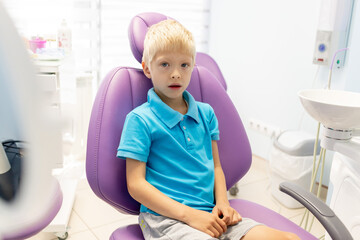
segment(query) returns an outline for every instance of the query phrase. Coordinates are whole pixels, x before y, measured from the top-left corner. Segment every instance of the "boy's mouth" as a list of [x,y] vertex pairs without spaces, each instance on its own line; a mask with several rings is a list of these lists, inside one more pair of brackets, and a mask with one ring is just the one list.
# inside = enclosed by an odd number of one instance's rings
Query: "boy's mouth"
[[181,87],[181,85],[179,84],[173,84],[169,86],[171,89],[177,89]]

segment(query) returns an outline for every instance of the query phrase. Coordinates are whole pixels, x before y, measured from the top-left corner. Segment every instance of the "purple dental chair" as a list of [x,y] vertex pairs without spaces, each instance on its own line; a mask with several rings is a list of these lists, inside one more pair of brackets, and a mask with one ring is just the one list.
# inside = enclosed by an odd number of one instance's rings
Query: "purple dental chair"
[[[117,67],[107,74],[98,91],[93,107],[89,126],[86,165],[87,179],[92,189],[98,197],[108,203],[120,212],[125,214],[138,215],[140,206],[128,193],[126,183],[125,161],[117,158],[116,154],[125,118],[129,111],[147,101],[147,92],[152,86],[151,81],[145,77],[141,69],[126,67]],[[243,125],[235,107],[226,92],[226,83],[216,62],[209,55],[199,52],[196,57],[197,64],[194,69],[188,90],[194,97],[198,101],[209,103],[214,109],[219,121],[220,137],[218,144],[220,157],[228,189],[241,179],[250,168],[252,157],[251,148]],[[230,200],[231,205],[244,217],[248,217],[274,228],[295,233],[303,240],[313,240],[318,239],[280,214],[255,203],[239,199]],[[299,188],[290,184],[283,184],[282,189],[303,203],[320,221],[334,239],[352,239],[344,227],[331,210],[314,196]],[[143,47],[143,41],[148,27],[169,17],[156,13],[142,13],[133,18],[129,28],[129,34],[131,49],[136,59],[141,62]],[[118,228],[111,235],[110,240],[139,240],[144,239],[140,228],[137,224]]]

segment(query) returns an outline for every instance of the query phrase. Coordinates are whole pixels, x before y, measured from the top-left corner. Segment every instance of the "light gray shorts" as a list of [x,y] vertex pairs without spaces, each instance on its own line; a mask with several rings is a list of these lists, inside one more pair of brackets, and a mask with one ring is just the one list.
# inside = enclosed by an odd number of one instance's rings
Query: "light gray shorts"
[[[207,234],[191,227],[183,222],[162,216],[157,216],[153,214],[149,213],[140,213],[139,218],[139,223],[143,233],[145,240],[207,240],[216,239],[218,238],[213,238]],[[252,220],[247,218],[243,218],[242,221],[232,226],[229,226],[226,232],[220,236],[219,240],[239,240],[252,228],[259,225],[264,225]]]

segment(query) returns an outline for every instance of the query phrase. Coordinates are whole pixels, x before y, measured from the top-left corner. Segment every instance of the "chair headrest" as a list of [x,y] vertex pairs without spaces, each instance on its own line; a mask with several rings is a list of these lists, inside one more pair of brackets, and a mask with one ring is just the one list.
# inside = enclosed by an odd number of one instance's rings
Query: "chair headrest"
[[144,44],[145,36],[149,27],[157,23],[167,19],[171,19],[171,18],[159,13],[150,12],[148,13],[144,13],[136,15],[131,21],[128,31],[128,33],[131,49],[134,56],[140,64],[142,61],[142,57],[144,48]]
[[[141,63],[144,49],[144,43],[145,37],[149,27],[164,20],[173,19],[173,18],[167,16],[159,13],[151,12],[143,13],[137,15],[131,20],[128,31],[128,34],[131,50],[134,56],[139,63]],[[226,82],[221,72],[219,67],[215,61],[208,55],[204,53],[197,53],[195,63],[199,65],[206,67],[209,71],[215,75],[226,91],[227,87]]]

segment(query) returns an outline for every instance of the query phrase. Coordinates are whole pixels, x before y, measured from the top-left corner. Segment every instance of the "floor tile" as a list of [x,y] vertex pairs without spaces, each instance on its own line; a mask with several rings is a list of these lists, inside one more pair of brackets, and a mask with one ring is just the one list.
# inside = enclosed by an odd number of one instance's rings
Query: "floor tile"
[[45,232],[41,232],[36,235],[30,238],[26,238],[29,240],[58,240],[58,238],[54,235],[56,234]]
[[[321,191],[320,192],[320,196],[319,198],[325,202],[326,202],[327,195],[328,189],[327,187],[322,187]],[[312,193],[315,195],[317,195],[317,193],[319,185],[320,184],[316,183],[313,189]]]
[[267,179],[268,178],[267,161],[256,156],[253,156],[252,163],[252,164],[249,170],[245,176],[239,181],[238,186],[244,185]]
[[255,170],[256,169],[260,170],[264,172],[268,172],[268,168],[269,162],[265,159],[262,158],[255,155],[253,155],[252,160],[252,166]]
[[[68,240],[100,240],[100,239],[99,239],[90,231],[86,231],[82,232],[70,235],[69,236],[67,239]],[[101,240],[104,240],[102,238]]]
[[68,233],[71,235],[75,233],[82,232],[88,230],[89,230],[87,226],[86,225],[75,211],[72,211],[72,214],[71,214],[68,226]]
[[81,190],[76,193],[76,197],[73,209],[87,226],[91,229],[97,227],[101,226],[118,221],[123,220],[127,215],[122,214],[109,205],[99,198],[93,193],[91,189],[87,189],[85,190]]
[[78,183],[77,190],[77,191],[82,190],[90,189],[90,186],[86,178],[81,178]]
[[263,180],[257,182],[241,186],[242,185],[238,186],[239,190],[239,191],[236,197],[237,198],[248,200],[254,202],[278,212],[280,211],[280,207],[270,195],[270,191],[268,187],[268,180]]
[[287,218],[291,218],[299,215],[304,213],[305,209],[306,208],[298,208],[294,209],[288,208],[284,206],[280,203],[278,201],[279,207],[280,205],[280,209],[279,213],[283,216]]
[[[313,225],[310,231],[310,233],[314,235],[315,237],[319,238],[325,234],[325,230],[324,228],[319,221],[315,218],[314,221]],[[303,213],[301,214],[296,216],[289,219],[292,221],[298,225],[299,225],[303,217]],[[312,215],[310,214],[311,217],[309,217],[309,225],[312,219]],[[301,226],[304,227],[304,224]]]

